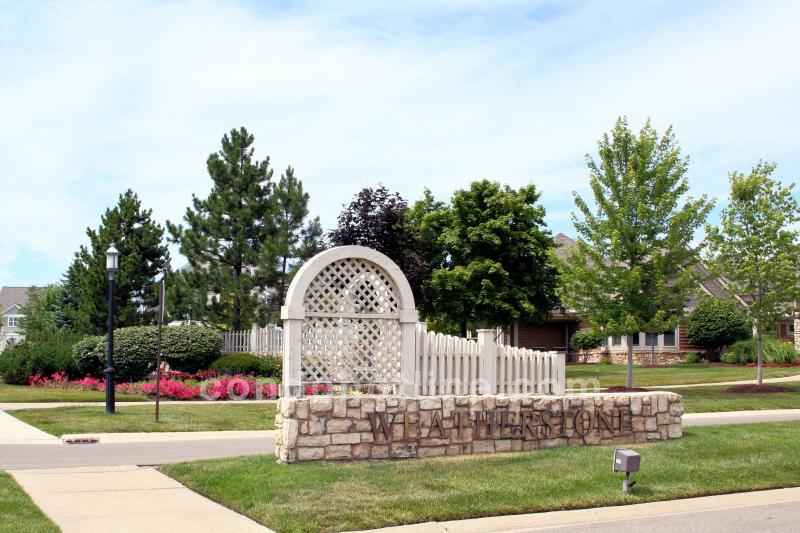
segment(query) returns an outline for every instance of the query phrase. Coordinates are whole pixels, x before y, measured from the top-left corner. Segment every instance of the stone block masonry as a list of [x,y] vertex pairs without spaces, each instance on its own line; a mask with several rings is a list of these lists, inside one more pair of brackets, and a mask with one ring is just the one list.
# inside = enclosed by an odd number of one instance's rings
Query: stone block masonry
[[532,395],[464,396],[427,396],[409,397],[360,395],[344,397],[318,396],[307,398],[283,398],[279,400],[276,418],[277,439],[276,456],[281,463],[315,460],[346,460],[401,459],[533,450],[555,446],[644,443],[681,437],[683,408],[679,394],[667,392],[642,392],[638,393],[606,393],[587,395],[543,396]]

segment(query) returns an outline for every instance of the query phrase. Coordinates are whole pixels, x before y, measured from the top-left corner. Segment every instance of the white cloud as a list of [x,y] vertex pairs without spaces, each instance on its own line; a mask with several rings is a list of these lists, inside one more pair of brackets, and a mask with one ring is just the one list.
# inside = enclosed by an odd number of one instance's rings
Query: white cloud
[[25,278],[23,248],[52,259],[52,278],[65,268],[87,225],[97,225],[101,212],[128,186],[137,191],[159,220],[179,220],[193,193],[204,195],[209,187],[204,160],[226,130],[245,124],[256,136],[257,155],[270,155],[277,174],[291,163],[312,195],[312,209],[330,227],[340,208],[361,186],[382,182],[413,200],[426,185],[442,198],[476,178],[488,177],[520,185],[532,179],[540,187],[555,230],[568,230],[572,190],[586,191],[585,155],[619,114],[627,114],[636,127],[649,115],[661,131],[672,122],[685,152],[691,155],[693,193],[724,194],[727,170],[746,168],[761,157],[780,162],[779,175],[791,178],[800,170],[800,142],[792,130],[800,117],[796,100],[800,84],[794,23],[800,13],[795,3],[726,4],[674,4],[522,3],[397,3],[358,9],[347,3],[313,3],[283,10],[217,2],[134,4],[87,2],[68,5],[46,4],[23,11],[14,3],[1,7],[0,74],[0,189],[2,225],[16,230],[0,232],[0,282],[50,281]]

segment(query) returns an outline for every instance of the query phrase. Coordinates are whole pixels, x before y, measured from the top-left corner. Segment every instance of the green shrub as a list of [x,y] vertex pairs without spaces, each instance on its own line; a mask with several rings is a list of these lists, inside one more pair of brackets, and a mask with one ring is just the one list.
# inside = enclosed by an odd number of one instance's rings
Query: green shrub
[[68,376],[73,377],[77,375],[77,368],[72,348],[79,337],[73,332],[62,330],[56,330],[36,342],[25,341],[7,348],[0,354],[0,373],[7,384],[27,384],[29,379],[33,375],[38,374],[49,376],[57,372],[65,372]]
[[216,370],[227,372],[248,374],[252,373],[258,375],[261,371],[261,361],[259,357],[253,354],[240,352],[231,352],[219,358],[212,363],[210,368]]
[[602,355],[600,359],[600,364],[603,365],[613,365],[613,359],[608,355]]
[[[162,358],[173,370],[192,372],[208,368],[210,363],[220,355],[221,337],[217,331],[203,326],[188,325],[162,329]],[[145,377],[150,370],[155,368],[157,353],[158,329],[154,326],[138,326],[118,329],[114,333],[114,359],[116,375],[120,380],[135,381]],[[74,346],[74,356],[82,373],[100,377],[106,366],[108,344],[105,336],[86,338]]]
[[99,351],[98,345],[106,339],[102,336],[89,336],[78,341],[73,347],[73,352],[78,374],[82,377],[86,375],[99,376],[103,373],[104,368],[102,355],[98,356]]
[[698,354],[689,352],[685,354],[683,359],[683,363],[691,365],[692,364],[696,364],[700,362],[700,357]]
[[[765,336],[763,339],[763,359],[765,363],[777,364],[792,363],[796,361],[799,354],[796,352],[791,344],[783,342],[772,336]],[[753,338],[748,340],[738,341],[731,345],[728,352],[722,355],[721,360],[724,362],[734,364],[744,364],[757,362],[757,339]]]
[[[221,334],[214,329],[198,325],[187,325],[163,329],[162,348],[163,359],[172,369],[185,372],[196,372],[202,369],[207,369],[212,362],[220,357],[222,342]],[[158,328],[153,328],[155,336]]]
[[570,340],[570,346],[576,350],[587,350],[597,348],[603,345],[606,339],[606,338],[601,332],[594,330],[581,330],[574,333]]
[[[118,329],[114,333],[114,365],[116,372],[115,377],[120,381],[135,381],[140,380],[147,375],[150,370],[155,367],[157,345],[156,328],[149,326],[137,326]],[[101,368],[105,370],[108,346],[107,337],[101,337],[94,351],[95,356],[100,362]]]
[[225,372],[251,374],[269,377],[276,377],[280,378],[281,374],[282,358],[275,356],[259,356],[249,353],[235,352],[231,352],[213,362],[209,368]]
[[733,302],[716,298],[706,298],[700,302],[696,308],[690,313],[686,325],[687,338],[694,346],[706,348],[716,351],[737,341],[749,339],[752,335],[752,331],[749,322]]
[[265,356],[261,358],[261,375],[268,377],[281,378],[282,376],[282,364],[283,358],[280,356]]

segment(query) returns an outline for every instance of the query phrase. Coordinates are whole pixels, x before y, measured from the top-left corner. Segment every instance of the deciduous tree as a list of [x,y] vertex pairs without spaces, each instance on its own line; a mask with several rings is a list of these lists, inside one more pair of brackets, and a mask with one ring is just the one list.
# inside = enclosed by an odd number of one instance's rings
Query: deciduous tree
[[540,195],[532,183],[517,190],[486,180],[473,182],[468,189],[456,191],[449,206],[432,209],[427,216],[428,228],[439,232],[442,265],[435,270],[425,288],[430,307],[429,316],[438,322],[458,324],[462,335],[466,335],[468,324],[477,327],[507,326],[518,320],[535,323],[546,319],[558,302],[556,291],[559,273],[549,257],[554,243],[544,221],[545,209],[538,203]]
[[729,289],[747,300],[747,313],[754,323],[757,339],[758,383],[762,385],[763,371],[763,334],[779,318],[791,315],[795,312],[793,302],[800,294],[800,276],[797,271],[800,258],[799,232],[795,228],[800,219],[797,200],[792,196],[793,184],[784,187],[780,181],[770,178],[776,167],[773,163],[760,162],[746,175],[737,171],[730,174],[730,202],[723,211],[720,225],[707,227],[709,258],[717,273],[730,282]]
[[703,224],[713,204],[703,196],[697,200],[686,196],[689,187],[686,175],[688,160],[682,156],[671,127],[660,137],[648,120],[638,134],[630,130],[626,118],[619,118],[612,132],[604,134],[598,145],[598,160],[587,155],[594,206],[575,193],[577,210],[572,219],[579,236],[578,243],[562,266],[562,300],[607,334],[627,336],[627,387],[633,387],[633,348],[632,335],[642,331],[658,332],[676,326],[689,292],[694,288],[696,252],[691,245],[695,230]]

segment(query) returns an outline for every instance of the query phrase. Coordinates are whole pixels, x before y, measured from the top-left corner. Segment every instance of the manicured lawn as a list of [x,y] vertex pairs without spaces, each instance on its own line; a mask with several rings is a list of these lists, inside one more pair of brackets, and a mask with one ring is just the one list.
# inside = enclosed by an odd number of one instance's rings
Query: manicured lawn
[[7,412],[25,422],[56,436],[79,433],[158,432],[174,431],[178,432],[197,431],[242,430],[260,430],[273,429],[276,408],[274,404],[216,404],[210,403],[201,405],[190,405],[170,404],[161,406],[161,420],[157,424],[154,419],[155,405],[139,406],[118,406],[116,414],[107,416],[103,407],[65,407],[49,409],[30,409],[10,411]]
[[633,477],[639,482],[628,496],[620,490],[622,476],[611,472],[611,446],[566,448],[468,458],[447,458],[407,461],[339,464],[325,463],[276,464],[273,456],[224,459],[162,466],[161,470],[196,491],[275,530],[283,532],[313,532],[374,528],[398,524],[631,503],[800,485],[800,468],[794,444],[800,431],[800,422],[687,428],[684,439],[633,447],[642,453],[642,471]]
[[780,383],[775,385],[793,390],[792,392],[780,393],[741,393],[735,394],[724,392],[727,386],[715,387],[698,387],[675,389],[676,393],[682,394],[684,409],[686,413],[774,409],[800,409],[800,383]]
[[35,533],[58,532],[59,528],[44,515],[9,474],[0,471],[0,533]]
[[[41,387],[31,387],[24,385],[10,385],[0,382],[0,403],[79,402],[105,401],[105,393],[98,391],[87,391],[71,390]],[[137,395],[117,394],[117,401],[148,401],[147,397]]]
[[[757,369],[744,367],[729,367],[698,365],[676,365],[667,367],[649,368],[638,366],[634,366],[634,386],[642,386],[708,383],[757,379]],[[570,365],[566,366],[567,387],[579,387],[579,384],[570,384],[569,379],[590,379],[599,378],[601,387],[625,385],[626,365],[608,365],[592,364],[590,365]],[[789,376],[800,374],[800,367],[789,367],[787,368],[764,368],[764,377],[768,378]]]

